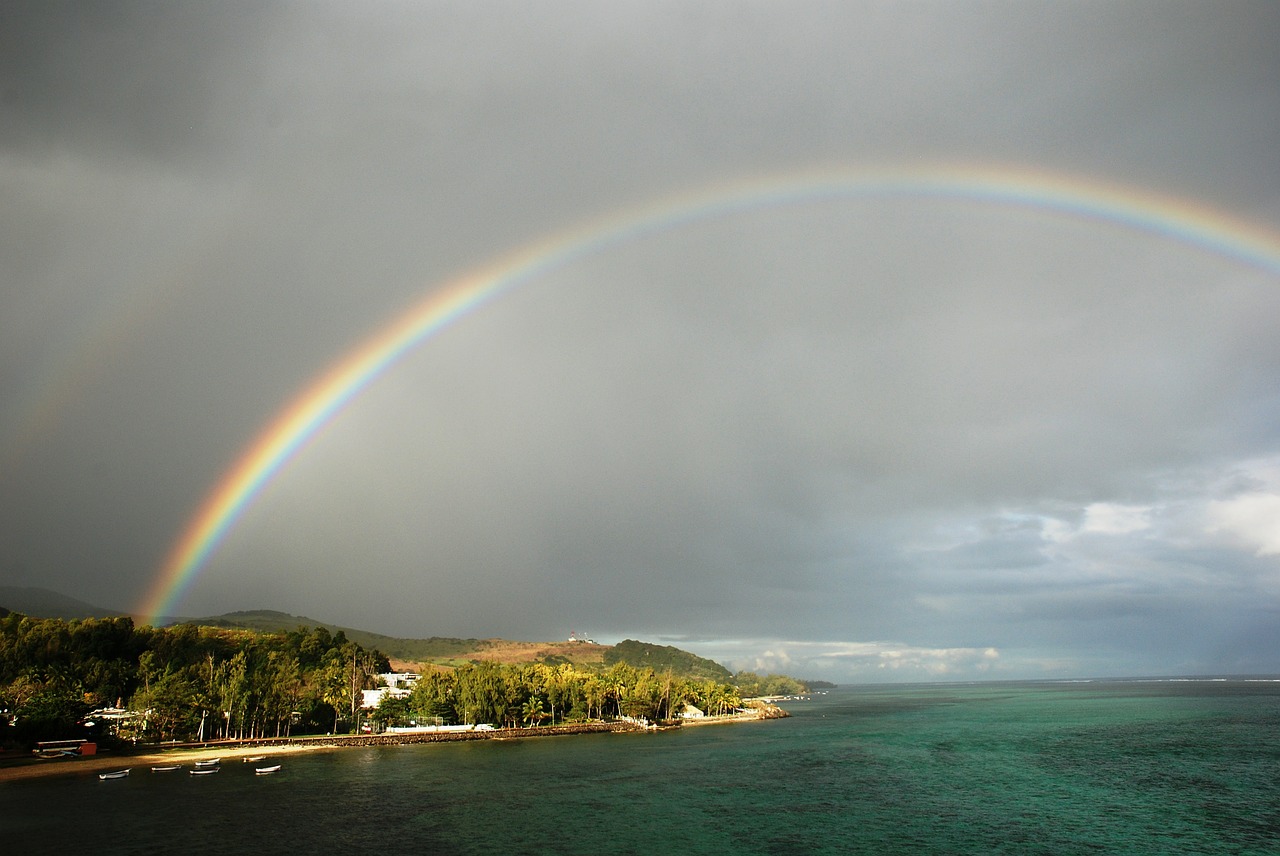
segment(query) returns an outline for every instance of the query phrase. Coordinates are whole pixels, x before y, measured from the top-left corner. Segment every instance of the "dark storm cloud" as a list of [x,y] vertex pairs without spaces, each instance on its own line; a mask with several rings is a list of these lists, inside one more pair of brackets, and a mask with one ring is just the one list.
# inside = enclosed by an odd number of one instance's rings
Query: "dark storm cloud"
[[235,134],[227,134],[230,108],[254,79],[274,14],[271,7],[235,3],[218,7],[203,3],[87,2],[8,2],[0,16],[0,98],[6,118],[0,125],[0,145],[32,155],[68,149],[95,159],[131,159],[188,162],[194,153],[208,154],[236,143]]
[[[189,613],[269,606],[398,634],[663,636],[746,665],[840,675],[893,677],[1177,670],[1270,662],[1249,651],[1276,602],[1278,294],[1275,275],[1119,224],[963,200],[892,199],[765,206],[617,245],[546,273],[458,323],[373,383],[249,505],[184,602]],[[1008,163],[1184,196],[1264,224],[1280,218],[1273,152],[1280,150],[1280,17],[1270,5],[809,4],[301,5],[11,4],[0,13],[0,250],[7,263],[0,295],[0,521],[0,574],[122,607],[135,606],[197,503],[277,410],[319,372],[436,286],[536,237],[698,186],[815,166],[935,159]]]

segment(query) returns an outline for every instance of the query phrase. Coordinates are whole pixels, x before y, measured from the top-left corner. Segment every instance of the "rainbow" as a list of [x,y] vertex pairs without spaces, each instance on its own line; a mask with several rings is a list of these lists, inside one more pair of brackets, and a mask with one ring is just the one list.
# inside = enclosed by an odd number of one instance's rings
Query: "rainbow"
[[219,544],[261,490],[316,433],[371,382],[408,353],[451,324],[520,285],[579,259],[645,236],[671,231],[687,224],[754,209],[827,200],[899,197],[947,198],[1031,209],[1101,222],[1167,238],[1272,274],[1280,275],[1280,234],[1203,204],[1079,177],[1003,167],[915,166],[874,169],[829,168],[787,173],[707,188],[618,213],[542,239],[431,291],[425,298],[338,361],[279,413],[219,480],[182,531],[158,573],[139,613],[152,622],[172,612]]

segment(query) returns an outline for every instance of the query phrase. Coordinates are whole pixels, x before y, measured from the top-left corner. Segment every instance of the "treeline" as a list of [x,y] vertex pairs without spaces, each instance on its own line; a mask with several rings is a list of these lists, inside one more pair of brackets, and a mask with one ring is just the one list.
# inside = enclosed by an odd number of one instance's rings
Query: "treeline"
[[[72,737],[152,741],[286,735],[292,732],[334,731],[357,716],[362,689],[372,685],[376,674],[390,669],[385,656],[322,628],[302,628],[278,635],[182,625],[167,628],[135,627],[130,617],[68,621],[32,618],[14,612],[0,616],[0,743],[15,744]],[[146,713],[141,719],[85,718],[93,710],[116,707]]]
[[773,674],[762,676],[750,671],[740,671],[733,676],[733,681],[742,697],[747,698],[798,695],[808,692],[810,688],[806,682],[785,675]]
[[598,670],[566,663],[505,664],[478,662],[425,674],[407,697],[393,698],[388,692],[375,712],[362,711],[363,691],[378,684],[377,675],[390,670],[386,656],[321,627],[273,633],[189,625],[164,628],[136,627],[129,617],[78,620],[42,619],[0,611],[0,745],[30,745],[40,740],[79,737],[104,741],[150,742],[284,736],[359,728],[366,716],[386,725],[487,723],[511,727],[619,717],[659,721],[677,719],[689,704],[710,715],[733,712],[749,692],[739,692],[730,681],[677,673],[666,649],[654,646],[661,669],[619,661]]
[[672,671],[659,671],[618,662],[596,673],[567,663],[502,664],[491,662],[479,662],[423,675],[407,697],[393,698],[385,694],[374,715],[374,719],[389,726],[484,723],[510,727],[625,717],[658,722],[678,718],[689,704],[712,716],[731,712],[741,704],[739,693],[727,682],[678,675]]

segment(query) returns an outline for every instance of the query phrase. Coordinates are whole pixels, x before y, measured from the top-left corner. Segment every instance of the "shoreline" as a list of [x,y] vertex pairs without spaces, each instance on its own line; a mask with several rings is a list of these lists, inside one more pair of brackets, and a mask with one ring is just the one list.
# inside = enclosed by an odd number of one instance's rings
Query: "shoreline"
[[188,765],[216,758],[244,762],[248,757],[262,756],[273,758],[319,751],[332,751],[344,748],[485,740],[510,740],[586,734],[646,733],[712,725],[762,721],[789,716],[775,705],[766,704],[745,712],[683,720],[675,725],[645,726],[622,721],[602,721],[479,731],[336,735],[315,735],[184,744],[129,747],[119,752],[107,750],[99,754],[48,759],[24,755],[0,764],[0,784],[45,777],[84,775],[126,769],[148,774],[152,766]]
[[260,755],[271,757],[297,754],[340,747],[317,745],[290,744],[266,746],[225,745],[196,748],[165,749],[154,747],[120,753],[106,752],[97,755],[44,760],[33,759],[29,762],[20,761],[14,765],[0,767],[0,784],[38,778],[101,773],[129,768],[136,773],[150,773],[150,767],[178,764],[188,766],[198,761],[216,758],[238,760]]
[[242,762],[249,757],[264,756],[272,758],[321,751],[332,751],[356,747],[454,742],[480,740],[508,740],[595,733],[643,733],[645,729],[623,722],[592,722],[564,725],[482,731],[436,733],[328,735],[205,743],[196,745],[180,744],[170,747],[152,746],[129,748],[119,752],[105,751],[100,754],[49,759],[21,756],[9,763],[0,766],[0,784],[46,777],[84,775],[126,769],[149,775],[151,766],[191,765],[195,762],[217,758]]

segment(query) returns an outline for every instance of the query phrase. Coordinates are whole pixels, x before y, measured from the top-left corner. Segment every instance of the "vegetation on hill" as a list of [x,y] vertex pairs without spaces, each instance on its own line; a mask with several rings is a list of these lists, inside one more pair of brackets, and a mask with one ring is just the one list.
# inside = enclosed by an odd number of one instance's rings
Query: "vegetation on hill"
[[761,676],[751,671],[741,671],[733,676],[733,682],[741,696],[745,698],[771,697],[797,695],[809,692],[809,687],[804,681],[784,675],[772,674]]
[[[136,627],[129,617],[64,621],[0,612],[0,743],[10,744],[76,737],[157,741],[274,736],[351,729],[367,716],[389,725],[434,722],[445,724],[485,722],[513,726],[624,716],[656,721],[677,718],[688,704],[712,714],[733,711],[742,701],[723,666],[677,649],[629,640],[616,648],[564,642],[572,650],[591,648],[617,656],[584,665],[545,655],[540,662],[483,660],[428,672],[404,698],[385,697],[375,712],[362,711],[363,690],[372,689],[390,664],[385,654],[322,626],[278,631],[182,624],[164,628]],[[240,619],[270,623],[281,613]],[[103,708],[125,709],[104,715]],[[536,650],[559,650],[553,644]]]
[[[33,618],[15,612],[0,618],[0,712],[0,742],[28,742],[71,737],[109,737],[117,724],[120,738],[154,740],[281,735],[294,731],[329,731],[356,714],[362,690],[388,664],[384,656],[323,628],[300,628],[280,634],[180,625],[168,628],[136,627],[130,617],[68,621]],[[147,712],[145,718],[85,719],[92,710],[113,707]]]
[[[495,639],[438,637],[420,638],[400,638],[319,621],[315,619],[273,610],[248,610],[197,619],[185,619],[178,623],[268,634],[285,634],[300,628],[317,628],[385,657],[396,668],[456,668],[477,663],[572,665],[581,671],[596,672],[619,663],[660,673],[670,672],[678,677],[731,683],[743,697],[793,695],[822,686],[834,686],[820,681],[804,681],[780,675],[760,676],[747,671],[736,676],[720,664],[675,647],[652,644],[628,639],[612,647],[584,642],[524,642]],[[119,617],[124,614],[87,604],[46,589],[0,587],[0,603],[26,615],[63,619]]]
[[622,663],[639,668],[651,668],[657,671],[671,671],[677,674],[703,679],[728,682],[732,677],[731,672],[720,664],[674,647],[657,645],[628,639],[619,643],[604,653],[605,666]]
[[233,612],[194,620],[190,622],[205,626],[248,629],[266,633],[286,632],[301,626],[325,628],[332,634],[342,633],[344,637],[367,648],[376,649],[392,660],[419,663],[435,663],[457,658],[467,661],[467,655],[484,649],[486,640],[433,637],[422,639],[397,638],[362,630],[335,625],[309,618],[272,610],[254,610]]

